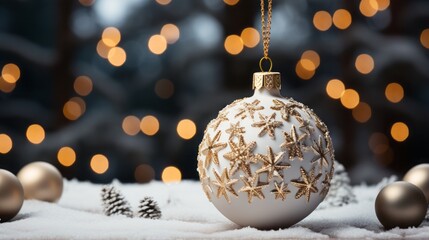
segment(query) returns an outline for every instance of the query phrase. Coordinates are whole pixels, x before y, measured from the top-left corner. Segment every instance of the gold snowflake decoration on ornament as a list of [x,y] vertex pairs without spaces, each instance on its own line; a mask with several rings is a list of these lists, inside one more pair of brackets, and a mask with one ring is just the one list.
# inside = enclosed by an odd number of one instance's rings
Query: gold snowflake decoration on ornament
[[221,175],[219,175],[213,168],[213,173],[214,173],[216,180],[212,180],[213,185],[217,186],[217,198],[220,198],[222,195],[226,199],[228,203],[230,203],[230,199],[228,195],[228,192],[236,196],[239,196],[233,188],[233,185],[239,180],[237,179],[230,179],[230,177],[226,168],[224,168],[224,169]]
[[256,155],[256,159],[260,160],[263,162],[263,166],[255,172],[259,174],[263,172],[267,172],[268,180],[269,182],[273,177],[277,177],[283,180],[283,174],[282,170],[287,169],[291,167],[290,164],[285,163],[281,163],[284,158],[284,152],[278,153],[280,154],[275,155],[271,147],[267,147],[267,154],[265,155],[258,154]]
[[290,134],[286,133],[288,132],[282,132],[284,133],[285,141],[281,144],[281,148],[287,150],[289,155],[289,160],[291,160],[296,157],[300,160],[302,161],[303,159],[303,153],[301,147],[302,143],[305,139],[307,135],[303,134],[300,136],[297,135],[296,130],[294,125],[292,125],[290,130]]
[[268,116],[264,116],[260,113],[259,112],[259,117],[261,121],[253,123],[251,126],[261,128],[261,129],[258,135],[260,137],[264,136],[268,131],[268,135],[273,139],[275,139],[275,128],[277,128],[283,126],[283,123],[280,121],[275,121],[276,114],[274,112],[269,118]]
[[268,184],[260,185],[260,183],[258,180],[258,176],[254,176],[252,177],[242,177],[242,180],[245,186],[244,186],[238,191],[241,192],[247,192],[248,196],[248,202],[249,204],[253,202],[252,201],[253,197],[257,197],[262,200],[262,199],[266,198],[265,197],[262,191],[267,185]]
[[330,173],[326,173],[325,176],[324,180],[322,182],[322,187],[323,185],[321,192],[320,190],[320,195],[325,196],[326,196],[329,191],[330,186],[331,186],[330,182],[331,182],[334,170],[332,167]]
[[245,133],[244,127],[240,127],[240,122],[238,122],[234,124],[230,124],[230,128],[228,129],[226,129],[226,133],[230,134],[229,135],[229,140],[231,140],[235,137],[239,137],[241,135]]
[[228,119],[224,113],[220,113],[217,118],[212,121],[211,120],[210,127],[214,129],[214,131],[216,131],[220,124],[224,121],[228,121]]
[[235,173],[239,168],[249,176],[253,175],[252,174],[250,169],[249,162],[255,162],[255,157],[253,152],[256,147],[256,143],[257,142],[253,141],[248,144],[245,142],[244,137],[240,135],[238,143],[234,143],[233,140],[229,140],[229,145],[232,151],[224,154],[224,158],[230,161],[231,166],[230,173],[231,175]]
[[320,171],[322,171],[322,168],[329,165],[327,157],[327,154],[329,154],[329,150],[328,149],[323,147],[323,141],[322,136],[319,136],[318,142],[314,141],[314,143],[311,147],[311,148],[314,152],[316,155],[312,161],[312,163],[319,161],[320,163]]
[[300,130],[305,132],[309,135],[311,135],[314,131],[314,127],[311,125],[311,121],[307,119],[303,119],[302,117],[296,117],[296,118],[300,124],[299,128]]
[[275,199],[282,199],[280,200],[284,201],[289,193],[291,193],[291,191],[287,188],[287,184],[284,184],[286,183],[282,181],[280,185],[276,180],[274,183],[275,187],[272,191],[271,189],[271,193],[275,195]]
[[289,117],[292,116],[301,116],[299,112],[295,109],[296,105],[295,103],[291,102],[287,103],[287,104],[282,101],[275,99],[273,101],[274,105],[270,107],[274,110],[280,111],[281,116],[285,121],[289,121]]
[[221,131],[218,131],[215,136],[211,139],[209,135],[210,134],[207,134],[207,138],[205,139],[206,145],[206,147],[202,149],[202,153],[206,156],[205,163],[205,167],[209,167],[209,166],[212,161],[217,165],[219,166],[218,152],[223,149],[226,148],[227,144],[225,143],[219,143],[218,141],[221,135]]
[[310,170],[310,175],[307,174],[305,170],[301,167],[300,169],[301,173],[301,177],[302,181],[295,180],[290,182],[294,185],[294,186],[298,188],[298,190],[295,196],[296,199],[298,199],[305,195],[307,200],[307,202],[309,202],[311,193],[317,193],[318,191],[318,187],[317,189],[316,184],[318,180],[321,176],[321,173],[316,176],[314,176],[314,167]]
[[265,108],[262,106],[258,106],[260,102],[259,100],[255,100],[251,103],[245,103],[247,102],[242,103],[242,107],[240,108],[239,108],[238,112],[235,116],[236,118],[239,117],[242,119],[244,119],[247,117],[247,113],[249,115],[251,119],[254,119],[254,113],[257,111],[263,110]]

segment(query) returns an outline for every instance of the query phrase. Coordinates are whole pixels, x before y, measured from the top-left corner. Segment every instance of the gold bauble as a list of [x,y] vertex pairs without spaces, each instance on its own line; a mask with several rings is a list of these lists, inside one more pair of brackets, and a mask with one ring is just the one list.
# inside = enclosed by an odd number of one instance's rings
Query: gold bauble
[[6,170],[0,169],[0,222],[5,222],[15,217],[20,210],[22,206],[24,198],[23,188],[16,176]]
[[405,175],[403,180],[411,183],[415,185],[421,189],[425,195],[427,201],[429,204],[429,164],[420,164],[410,169]]
[[406,228],[414,226],[414,227],[418,227],[422,222],[424,220],[427,208],[427,204],[426,199],[422,191],[417,187],[409,182],[399,181],[400,182],[395,182],[388,185],[381,190],[376,198],[375,207],[377,217],[386,229],[390,229],[395,227]]
[[27,165],[20,170],[18,174],[18,178],[21,182],[24,189],[24,195],[26,199],[35,199],[43,201],[54,202],[58,201],[62,194],[63,188],[63,180],[62,176],[58,170],[52,165],[48,163],[44,162],[34,162]]

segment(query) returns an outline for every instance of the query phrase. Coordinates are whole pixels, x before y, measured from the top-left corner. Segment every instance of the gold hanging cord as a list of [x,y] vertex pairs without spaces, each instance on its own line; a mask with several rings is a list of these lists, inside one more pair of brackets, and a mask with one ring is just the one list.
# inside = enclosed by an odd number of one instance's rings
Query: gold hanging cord
[[261,0],[260,2],[261,10],[261,30],[262,34],[263,46],[264,56],[260,59],[259,64],[259,66],[262,72],[264,72],[262,65],[263,61],[268,61],[269,65],[268,73],[269,72],[271,72],[272,66],[272,61],[268,55],[269,51],[270,38],[271,30],[272,8],[272,0],[268,0],[267,18],[265,21],[265,0]]

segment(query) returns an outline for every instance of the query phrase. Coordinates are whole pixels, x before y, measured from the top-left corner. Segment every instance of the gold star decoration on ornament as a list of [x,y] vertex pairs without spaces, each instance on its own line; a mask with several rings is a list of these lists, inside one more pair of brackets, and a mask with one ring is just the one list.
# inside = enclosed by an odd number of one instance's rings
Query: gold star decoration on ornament
[[326,172],[325,177],[323,181],[322,182],[322,187],[323,185],[321,192],[320,190],[320,195],[325,196],[326,196],[329,191],[330,185],[330,181],[331,181],[334,169],[335,168],[331,168],[331,172],[329,174],[327,173]]
[[217,198],[220,198],[222,195],[226,199],[228,203],[230,203],[230,199],[228,195],[228,192],[236,196],[239,196],[233,188],[233,185],[239,180],[237,179],[230,179],[230,177],[226,168],[224,168],[224,169],[221,175],[219,175],[213,168],[213,172],[214,174],[216,179],[212,181],[213,185],[217,186]]
[[274,105],[270,108],[274,110],[280,111],[281,116],[285,121],[289,121],[289,117],[292,116],[301,116],[299,112],[295,109],[296,105],[295,103],[290,102],[286,104],[282,101],[275,99],[273,101]]
[[203,190],[205,194],[209,200],[210,202],[211,200],[211,195],[213,192],[213,191],[210,185],[210,178],[208,176],[204,176],[206,177],[201,178],[201,182]]
[[225,143],[220,143],[218,142],[221,135],[221,131],[218,131],[212,140],[208,134],[205,141],[206,147],[202,149],[202,153],[206,156],[205,163],[205,167],[209,167],[212,161],[217,165],[219,166],[218,152],[223,149],[226,148],[227,144]]
[[307,119],[303,119],[302,117],[296,117],[296,118],[300,124],[299,129],[304,132],[306,132],[309,136],[314,132],[314,128],[311,124],[311,121]]
[[285,141],[281,144],[281,148],[288,150],[289,160],[291,160],[296,157],[300,160],[302,161],[303,159],[303,153],[301,147],[302,143],[305,139],[307,135],[305,134],[298,136],[294,125],[292,125],[290,130],[290,134],[286,133],[288,132],[282,132],[284,133]]
[[316,155],[312,161],[312,163],[319,161],[320,163],[320,171],[322,171],[322,168],[329,165],[327,157],[327,154],[329,154],[329,150],[328,149],[323,147],[323,141],[322,136],[319,136],[318,142],[314,141],[314,143],[311,147],[311,148],[314,152]]
[[280,152],[279,154],[275,155],[271,147],[267,147],[267,154],[265,155],[258,154],[256,155],[256,159],[260,160],[263,162],[263,166],[255,172],[259,174],[263,172],[267,172],[268,181],[270,181],[273,177],[277,177],[283,180],[283,174],[282,170],[290,168],[290,164],[285,163],[281,163],[284,158],[284,152]]
[[283,126],[283,123],[279,121],[275,121],[276,114],[274,112],[269,118],[268,116],[264,116],[260,113],[259,112],[259,117],[261,121],[253,123],[251,126],[261,128],[261,129],[258,135],[260,137],[264,136],[268,131],[268,135],[273,139],[275,139],[275,128],[277,128]]
[[229,135],[229,140],[231,140],[235,137],[239,137],[241,135],[245,133],[244,127],[240,127],[240,123],[238,122],[234,124],[230,124],[230,128],[228,129],[226,129],[226,133],[230,134]]
[[274,194],[276,200],[277,199],[282,199],[280,200],[284,201],[289,193],[291,193],[289,189],[287,188],[287,184],[284,184],[286,183],[282,181],[280,185],[275,181],[274,183],[275,187],[272,191],[271,189],[271,193]]
[[243,180],[244,186],[238,191],[241,192],[247,192],[248,196],[248,202],[249,204],[253,202],[252,201],[253,197],[257,197],[262,200],[263,199],[265,198],[264,193],[263,195],[262,189],[266,187],[268,185],[266,184],[261,185],[259,181],[258,182],[258,177],[257,175],[253,177],[242,177],[242,182]]
[[317,115],[314,115],[316,114],[310,111],[307,111],[307,113],[309,113],[311,115],[315,122],[316,126],[321,132],[325,134],[327,131],[328,133],[328,129],[325,123],[323,123]]
[[258,106],[260,102],[259,100],[255,100],[251,103],[249,103],[243,102],[241,108],[240,107],[238,111],[239,111],[235,116],[236,118],[239,117],[244,120],[247,116],[247,114],[249,115],[251,119],[254,119],[254,113],[257,111],[263,110],[265,108],[262,106]]
[[305,170],[301,167],[300,169],[301,173],[301,177],[302,181],[295,180],[290,182],[294,185],[294,186],[298,188],[298,190],[295,196],[296,199],[298,199],[305,195],[307,200],[307,202],[309,202],[311,193],[317,193],[318,191],[318,187],[317,189],[316,184],[318,180],[321,176],[321,173],[316,176],[314,176],[314,167],[310,170],[310,175],[307,174]]
[[229,144],[231,151],[223,155],[225,159],[229,160],[231,165],[230,174],[234,174],[239,168],[249,176],[252,176],[250,169],[249,162],[255,162],[255,157],[253,153],[257,142],[253,141],[248,144],[245,142],[244,137],[240,134],[238,143],[234,143],[233,140],[229,140]]
[[212,121],[211,120],[210,127],[214,129],[214,131],[216,131],[220,124],[224,121],[228,121],[228,118],[227,118],[225,113],[220,113],[217,118]]

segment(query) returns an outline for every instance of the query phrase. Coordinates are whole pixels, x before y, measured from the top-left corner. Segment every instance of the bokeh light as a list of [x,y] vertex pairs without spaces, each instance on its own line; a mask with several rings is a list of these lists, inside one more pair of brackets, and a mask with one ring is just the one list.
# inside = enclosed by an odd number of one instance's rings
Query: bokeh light
[[374,61],[372,57],[368,54],[361,54],[359,55],[358,55],[355,62],[355,66],[358,71],[363,74],[369,74],[374,68]]
[[253,48],[257,46],[260,41],[260,36],[259,32],[255,28],[249,27],[244,29],[243,30],[240,36],[243,42],[244,46],[248,47],[249,48]]
[[348,11],[344,9],[339,9],[335,11],[333,15],[333,24],[338,28],[343,30],[348,28],[351,25],[352,21],[352,17],[349,11]]
[[72,98],[64,104],[63,109],[63,113],[66,118],[73,121],[76,120],[81,117],[84,112],[86,111],[86,104],[84,100],[82,98],[78,97],[74,97]]
[[3,154],[7,154],[12,149],[13,145],[12,139],[6,134],[0,134],[0,153]]
[[104,30],[102,34],[102,40],[105,45],[109,47],[113,47],[117,46],[121,39],[121,34],[119,30],[117,28],[113,27],[109,27],[105,29]]
[[159,131],[160,125],[158,120],[155,116],[149,115],[144,117],[143,117],[140,123],[140,130],[145,134],[149,136],[153,136],[154,135]]
[[[315,66],[313,62],[307,59],[302,59],[298,61],[296,65],[295,71],[298,77],[304,80],[308,80],[312,78],[315,74]],[[309,69],[313,69],[314,70],[309,70]]]
[[169,5],[167,4],[171,3],[172,0],[156,0],[157,3],[161,5]]
[[329,97],[333,98],[334,99],[340,99],[343,94],[343,93],[345,90],[345,86],[343,82],[341,80],[337,79],[333,79],[329,81],[326,86],[326,91]]
[[301,56],[302,61],[303,60],[307,60],[311,61],[315,68],[318,68],[320,64],[320,57],[318,53],[316,51],[312,50],[308,50],[304,52],[303,52]]
[[151,36],[148,42],[148,47],[151,52],[157,55],[159,55],[165,52],[167,48],[167,41],[164,36],[160,35],[155,35]]
[[97,154],[92,157],[90,162],[90,166],[93,171],[98,174],[102,174],[106,172],[108,170],[109,166],[109,161],[107,157],[101,154]]
[[180,137],[186,140],[191,139],[196,133],[196,126],[194,122],[192,120],[188,119],[184,119],[180,121],[179,122],[177,126],[177,132]]
[[169,166],[165,168],[162,173],[162,181],[165,183],[180,182],[182,178],[182,176],[180,171],[177,167],[171,166]]
[[179,39],[180,35],[180,31],[178,27],[176,25],[172,24],[165,24],[162,28],[160,33],[166,40],[168,44],[173,44]]
[[16,85],[16,83],[11,83],[4,81],[4,80],[1,76],[0,78],[0,90],[5,93],[9,93],[13,91],[15,89]]
[[390,0],[377,0],[378,6],[378,11],[383,11],[387,9],[390,5]]
[[402,142],[406,140],[408,138],[409,134],[409,129],[407,125],[405,123],[401,122],[397,122],[393,124],[391,128],[391,135],[394,140],[398,142]]
[[387,100],[393,103],[397,103],[401,101],[403,99],[404,95],[404,90],[402,86],[398,83],[394,82],[395,83],[390,83],[386,86],[385,93]]
[[149,182],[154,179],[155,175],[155,172],[151,165],[145,164],[141,164],[137,166],[134,172],[134,176],[136,181],[139,183],[145,183]]
[[123,119],[122,126],[123,131],[128,135],[133,136],[137,135],[140,131],[140,119],[135,116],[131,115],[129,116],[128,116]]
[[377,12],[379,8],[379,6],[377,0],[361,0],[359,7],[359,9],[362,14],[363,15],[367,17],[371,17],[375,15]]
[[321,31],[327,31],[332,25],[332,19],[330,14],[326,11],[319,11],[315,13],[313,19],[313,23],[316,28],[317,29]]
[[367,122],[371,117],[372,113],[371,107],[366,103],[364,102],[360,102],[352,111],[352,115],[354,119],[358,122],[363,123]]
[[240,0],[223,0],[225,4],[232,6],[236,5],[239,1]]
[[422,45],[423,46],[428,49],[429,49],[429,28],[425,29],[421,32],[420,38],[420,41]]
[[41,125],[37,124],[32,124],[27,128],[26,135],[28,141],[34,144],[40,144],[45,138],[45,131]]
[[99,40],[96,47],[96,50],[100,57],[105,58],[103,59],[107,59],[108,57],[109,52],[111,48],[111,47],[108,46],[104,44],[105,43],[101,40]]
[[225,39],[224,46],[225,50],[230,54],[232,55],[236,55],[240,53],[243,49],[244,48],[243,41],[240,36],[236,35],[230,35]]
[[155,85],[155,89],[154,89],[157,96],[163,99],[167,99],[171,97],[174,93],[174,86],[173,82],[167,79],[162,79],[158,81],[157,81]]
[[67,146],[60,148],[57,154],[57,158],[60,164],[66,167],[72,166],[75,163],[76,159],[76,154],[74,150],[70,147]]
[[87,76],[79,76],[75,79],[74,84],[74,89],[76,93],[82,96],[86,96],[90,94],[93,88],[93,84],[91,79]]
[[117,67],[121,66],[125,63],[126,59],[126,53],[124,49],[120,47],[114,47],[110,49],[108,53],[108,60],[112,65]]
[[353,89],[346,89],[343,93],[341,97],[341,102],[343,106],[349,109],[353,109],[354,108],[359,104],[360,100],[360,99],[359,95],[357,91]]
[[16,83],[19,79],[21,74],[20,71],[19,67],[15,64],[11,63],[4,65],[2,69],[1,75],[4,81],[8,83]]
[[386,135],[382,133],[378,132],[376,132],[372,134],[371,135],[368,142],[370,148],[373,153],[378,154],[382,154],[386,152],[389,148],[389,141]]

